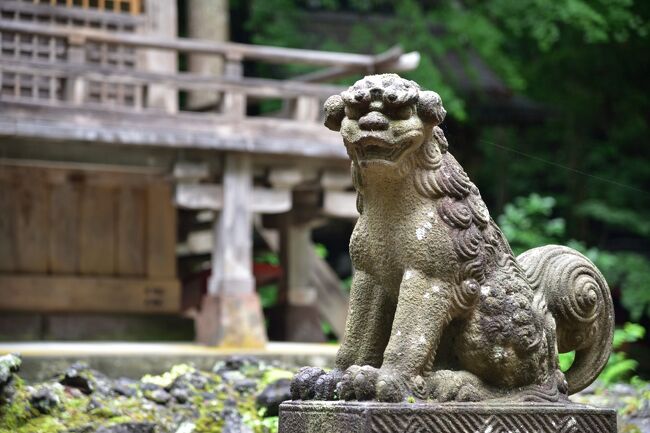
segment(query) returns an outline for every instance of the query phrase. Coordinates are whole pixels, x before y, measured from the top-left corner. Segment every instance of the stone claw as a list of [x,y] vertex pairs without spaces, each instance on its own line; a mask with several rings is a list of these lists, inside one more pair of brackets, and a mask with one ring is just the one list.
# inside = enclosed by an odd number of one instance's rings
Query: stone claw
[[391,402],[397,402],[402,401],[409,395],[403,384],[403,378],[392,370],[380,369],[368,365],[364,366],[353,365],[343,373],[342,378],[337,387],[337,392],[340,399],[345,400],[356,400],[363,401],[376,399],[380,401]]
[[377,400],[385,402],[400,402],[405,400],[408,396],[408,394],[404,388],[402,377],[396,373],[390,372],[384,372],[380,375],[376,385],[377,395]]
[[344,400],[352,400],[356,399],[356,395],[353,382],[357,372],[360,371],[361,367],[357,365],[353,365],[344,372],[341,380],[337,386],[337,392],[339,399]]
[[320,400],[335,400],[337,397],[337,387],[343,378],[344,374],[342,370],[334,369],[318,378],[314,386],[315,394],[315,399]]
[[291,394],[293,400],[309,400],[315,398],[315,385],[320,377],[326,374],[324,370],[316,367],[303,367],[298,372],[293,379],[290,388]]

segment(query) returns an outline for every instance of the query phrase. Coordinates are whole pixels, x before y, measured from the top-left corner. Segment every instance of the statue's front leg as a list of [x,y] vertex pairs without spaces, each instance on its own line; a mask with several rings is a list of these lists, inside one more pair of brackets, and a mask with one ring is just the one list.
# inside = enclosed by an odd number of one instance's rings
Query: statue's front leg
[[439,344],[444,329],[451,319],[452,313],[449,297],[449,285],[441,281],[430,278],[418,271],[408,269],[403,276],[389,340],[383,356],[383,361],[380,368],[370,366],[349,368],[340,387],[343,398],[364,400],[376,398],[383,401],[400,401],[410,396],[426,397],[426,385],[422,376],[426,365],[431,361]]
[[428,277],[419,271],[407,270],[402,281],[398,303],[390,339],[384,354],[384,361],[380,370],[376,387],[377,399],[383,401],[400,401],[410,396],[427,397],[423,378],[425,367],[433,361],[444,330],[451,320],[454,310],[451,294],[451,287],[449,283]]
[[373,366],[378,368],[382,363],[384,350],[390,336],[392,319],[397,301],[397,295],[378,283],[376,279],[366,272],[357,271],[354,275],[351,289],[348,316],[346,322],[346,332],[335,360],[335,368],[326,374],[322,369],[311,367],[305,367],[296,376],[292,384],[292,398],[297,399],[314,399],[330,400],[337,397],[337,385],[343,380],[346,370],[359,366]]

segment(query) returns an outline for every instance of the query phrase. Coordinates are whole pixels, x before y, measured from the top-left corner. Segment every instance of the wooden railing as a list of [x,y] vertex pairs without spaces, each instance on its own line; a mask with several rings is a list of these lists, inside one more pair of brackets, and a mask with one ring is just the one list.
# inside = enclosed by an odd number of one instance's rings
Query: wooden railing
[[[318,106],[321,99],[340,91],[340,87],[312,82],[319,80],[354,74],[411,69],[417,64],[417,54],[411,53],[406,55],[397,47],[379,55],[366,55],[251,45],[229,42],[212,42],[182,38],[164,39],[138,34],[101,31],[92,29],[30,23],[0,19],[0,32],[6,42],[8,35],[15,35],[13,44],[20,44],[23,36],[31,38],[27,43],[35,44],[36,38],[40,38],[59,51],[60,55],[21,54],[21,48],[15,45],[12,56],[2,55],[0,65],[3,89],[2,100],[38,102],[54,105],[67,105],[139,111],[160,109],[147,101],[146,96],[149,86],[160,85],[172,92],[195,91],[217,92],[222,95],[223,103],[219,110],[230,117],[245,116],[246,101],[273,98],[298,101],[294,104],[303,114],[293,112],[300,121],[308,120],[303,113],[309,113],[312,121],[319,112]],[[221,56],[225,61],[224,75],[219,77],[212,77],[183,72],[160,73],[143,70],[137,67],[131,69],[91,60],[101,57],[101,52],[123,50],[157,50],[169,52]],[[280,64],[291,63],[324,66],[328,68],[291,80],[278,80],[244,77],[242,62],[250,60]],[[112,98],[93,97],[91,90],[93,83],[130,89],[128,98],[125,91]],[[32,76],[32,90],[26,92],[26,76]],[[167,104],[166,111],[173,112],[180,107]],[[44,83],[40,91],[35,82]],[[62,91],[57,87],[57,83],[65,87]]]

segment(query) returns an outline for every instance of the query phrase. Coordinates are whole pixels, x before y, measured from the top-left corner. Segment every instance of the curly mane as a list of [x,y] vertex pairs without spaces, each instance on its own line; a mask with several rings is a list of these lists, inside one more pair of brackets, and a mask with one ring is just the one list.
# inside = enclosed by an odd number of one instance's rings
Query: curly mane
[[[478,189],[471,181],[460,165],[448,151],[448,142],[441,128],[435,126],[432,132],[432,138],[428,141],[404,163],[402,168],[413,180],[416,191],[422,196],[434,200],[438,215],[451,230],[455,251],[461,263],[460,269],[456,277],[456,282],[460,284],[465,281],[474,280],[482,285],[495,267],[499,266],[512,268],[515,274],[526,281],[523,271],[517,262],[508,243],[497,225],[491,218]],[[353,185],[358,192],[357,199],[358,212],[363,213],[363,193],[361,176],[354,162],[352,168]]]

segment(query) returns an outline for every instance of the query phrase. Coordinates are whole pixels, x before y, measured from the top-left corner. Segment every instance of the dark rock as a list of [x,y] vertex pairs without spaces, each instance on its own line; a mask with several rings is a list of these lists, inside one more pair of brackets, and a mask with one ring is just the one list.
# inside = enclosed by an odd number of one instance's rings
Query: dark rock
[[279,413],[279,405],[284,401],[291,399],[291,393],[290,389],[291,381],[290,379],[280,379],[268,385],[256,398],[256,403],[258,408],[266,408],[265,416],[277,416]]
[[150,423],[124,423],[108,427],[101,427],[97,429],[95,433],[156,433],[156,424]]
[[111,388],[114,393],[124,396],[129,397],[133,397],[137,395],[137,389],[134,381],[130,379],[124,378],[120,378],[113,383]]
[[246,366],[254,366],[259,364],[259,360],[252,356],[232,356],[225,360],[224,367],[228,370],[239,370]]
[[190,400],[190,393],[188,389],[178,388],[170,390],[170,395],[175,398],[175,399],[178,403],[183,404]]
[[149,392],[145,392],[145,397],[150,400],[162,405],[166,404],[173,398],[168,392],[161,388]]
[[66,371],[63,377],[59,382],[63,385],[79,389],[86,394],[91,394],[95,389],[92,378],[92,373],[87,365],[79,362],[71,365]]
[[197,371],[187,373],[180,376],[175,379],[169,388],[169,390],[181,388],[186,389],[192,387],[196,389],[201,390],[206,389],[207,386],[212,380],[208,377],[204,375]]
[[236,370],[227,370],[219,373],[224,380],[228,382],[233,383],[246,379],[246,376],[240,372]]
[[201,395],[204,401],[211,401],[216,399],[216,395],[210,392],[202,392]]
[[149,391],[153,391],[158,389],[162,389],[163,388],[159,385],[152,383],[148,382],[144,382],[140,385],[140,389],[144,392]]
[[11,379],[13,374],[19,370],[22,361],[19,355],[13,354],[7,354],[9,355],[0,356],[0,387]]
[[42,386],[36,390],[30,395],[29,400],[31,406],[38,410],[41,414],[49,414],[50,412],[61,404],[61,400],[54,390],[47,386]]
[[0,356],[0,405],[3,404],[11,399],[15,392],[14,381],[14,373],[18,371],[22,361],[19,355],[9,354],[8,355]]
[[103,405],[97,400],[93,398],[90,398],[87,406],[86,409],[87,412],[91,412],[95,410],[103,408]]
[[67,430],[66,431],[65,433],[95,433],[95,427],[91,424],[88,425],[79,427]]
[[221,433],[253,433],[253,430],[249,426],[245,425],[241,416],[238,411],[234,408],[226,408],[221,412],[221,416],[223,420],[223,425]]
[[256,381],[252,379],[241,379],[243,380],[235,381],[234,386],[235,390],[241,393],[248,392],[253,390],[256,389],[257,385],[257,381]]

